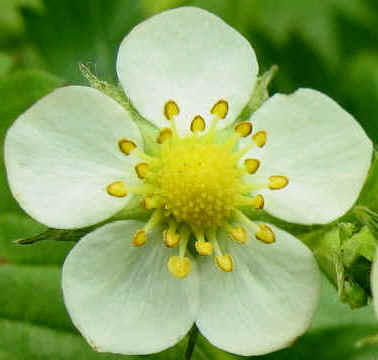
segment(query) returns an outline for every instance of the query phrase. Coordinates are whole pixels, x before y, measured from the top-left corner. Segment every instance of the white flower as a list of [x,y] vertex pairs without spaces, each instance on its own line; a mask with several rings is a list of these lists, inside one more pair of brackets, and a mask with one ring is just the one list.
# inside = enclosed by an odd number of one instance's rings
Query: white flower
[[[148,223],[126,219],[106,225],[84,237],[73,249],[64,264],[63,285],[65,302],[74,323],[96,350],[129,354],[141,354],[157,352],[177,343],[195,322],[202,333],[214,345],[231,352],[244,355],[264,354],[287,346],[306,330],[314,313],[319,293],[319,272],[311,252],[297,239],[274,226],[252,222],[243,212],[246,207],[265,208],[269,213],[284,220],[304,224],[323,224],[333,221],[350,209],[357,197],[366,178],[372,155],[372,144],[356,121],[327,96],[314,90],[302,89],[291,95],[274,95],[247,121],[232,125],[247,103],[255,85],[258,67],[253,49],[243,37],[215,16],[197,8],[180,8],[157,15],[137,26],[123,41],[118,54],[117,69],[121,85],[141,115],[161,129],[158,139],[160,153],[145,155],[142,137],[130,114],[118,103],[92,88],[71,86],[59,89],[41,100],[19,117],[7,134],[5,152],[9,182],[15,198],[30,215],[48,226],[62,229],[88,226],[108,219],[124,208],[134,195],[142,195],[144,208],[154,210]],[[200,255],[191,254],[187,246],[193,243]],[[217,267],[209,258],[214,251]]]

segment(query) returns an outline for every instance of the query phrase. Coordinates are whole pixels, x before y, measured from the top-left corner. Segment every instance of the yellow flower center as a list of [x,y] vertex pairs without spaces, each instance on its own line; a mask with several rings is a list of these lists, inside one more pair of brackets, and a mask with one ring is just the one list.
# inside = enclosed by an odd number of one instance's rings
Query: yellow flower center
[[167,101],[164,108],[164,113],[171,126],[161,130],[157,140],[161,147],[158,155],[153,157],[140,151],[132,140],[121,138],[118,143],[119,148],[126,156],[135,155],[144,160],[135,166],[136,175],[145,182],[139,187],[128,187],[121,181],[117,180],[105,187],[109,195],[122,198],[130,193],[142,195],[142,205],[145,210],[154,210],[150,219],[143,228],[138,230],[132,240],[136,247],[142,246],[147,242],[149,232],[159,224],[166,224],[167,228],[163,233],[163,241],[168,248],[178,247],[178,255],[172,256],[168,264],[168,269],[175,277],[182,278],[188,275],[191,270],[190,260],[186,255],[188,242],[193,238],[197,254],[205,256],[215,255],[215,262],[219,268],[225,272],[233,271],[234,262],[230,254],[224,254],[217,240],[217,234],[219,230],[227,232],[231,240],[245,245],[251,231],[255,238],[267,244],[275,242],[275,235],[267,224],[256,224],[243,214],[242,208],[248,206],[257,210],[264,206],[264,197],[256,193],[259,189],[268,188],[274,190],[286,187],[289,181],[285,176],[273,175],[264,182],[242,182],[245,175],[253,176],[260,168],[260,160],[252,158],[244,159],[244,163],[240,166],[240,161],[252,148],[265,146],[267,139],[267,133],[261,130],[250,137],[250,143],[239,150],[237,145],[240,138],[249,136],[252,132],[252,123],[243,121],[235,126],[233,135],[221,143],[217,141],[216,131],[218,122],[226,117],[228,112],[228,102],[222,99],[217,102],[210,111],[214,118],[208,131],[202,137],[200,133],[206,131],[206,123],[200,115],[194,116],[190,128],[193,134],[181,137],[177,133],[175,119],[180,113],[179,106],[172,100]]
[[202,137],[191,136],[180,140],[169,149],[161,153],[161,166],[157,173],[157,181],[161,191],[161,197],[166,209],[170,211],[178,223],[185,223],[192,228],[207,228],[220,225],[231,216],[231,211],[235,205],[240,190],[241,180],[241,173],[237,168],[237,162],[225,146],[205,142]]

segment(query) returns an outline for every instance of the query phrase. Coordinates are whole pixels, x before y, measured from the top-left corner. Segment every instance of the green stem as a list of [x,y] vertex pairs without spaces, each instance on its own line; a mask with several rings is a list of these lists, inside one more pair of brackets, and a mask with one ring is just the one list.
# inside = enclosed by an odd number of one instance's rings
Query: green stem
[[199,332],[197,326],[195,325],[194,324],[190,332],[189,337],[188,343],[186,348],[184,360],[191,360],[194,349],[198,335]]

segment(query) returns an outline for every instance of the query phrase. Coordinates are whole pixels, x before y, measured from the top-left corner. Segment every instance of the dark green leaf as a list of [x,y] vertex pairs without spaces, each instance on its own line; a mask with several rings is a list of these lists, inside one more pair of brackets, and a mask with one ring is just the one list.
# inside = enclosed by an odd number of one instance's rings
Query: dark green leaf
[[79,70],[79,64],[92,62],[96,69],[96,75],[103,79],[110,80],[115,80],[115,63],[118,47],[122,39],[130,29],[142,19],[139,1],[117,0],[108,1],[98,0],[64,0],[43,0],[44,10],[38,11],[25,7],[22,12],[29,38],[37,48],[45,61],[48,70],[55,74],[73,82],[85,82]]

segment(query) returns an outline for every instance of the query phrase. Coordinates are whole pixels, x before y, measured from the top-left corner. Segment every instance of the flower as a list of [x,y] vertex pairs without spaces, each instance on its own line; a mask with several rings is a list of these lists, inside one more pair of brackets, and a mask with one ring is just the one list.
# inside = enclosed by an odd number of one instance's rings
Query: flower
[[[63,288],[65,303],[74,323],[95,350],[129,354],[143,354],[157,352],[177,343],[195,322],[204,336],[217,347],[242,355],[264,354],[289,345],[308,328],[319,294],[319,272],[311,252],[293,236],[270,224],[255,222],[245,215],[245,209],[262,209],[286,221],[304,224],[322,224],[330,222],[344,214],[354,203],[366,178],[372,155],[372,144],[356,121],[327,96],[311,89],[301,89],[291,95],[273,95],[249,120],[234,122],[248,102],[256,83],[258,66],[253,49],[243,37],[217,17],[201,9],[187,7],[164,12],[140,24],[123,40],[118,54],[117,71],[123,89],[141,115],[161,130],[156,138],[160,150],[155,155],[144,151],[145,142],[131,114],[115,101],[95,89],[79,86],[61,88],[39,101],[16,120],[6,136],[5,155],[9,182],[14,196],[31,216],[50,227],[66,229],[84,227],[109,219],[123,209],[136,196],[141,196],[143,208],[153,211],[148,221],[122,220],[105,225],[84,237],[72,250],[63,266]],[[216,265],[209,258],[214,253]]]

